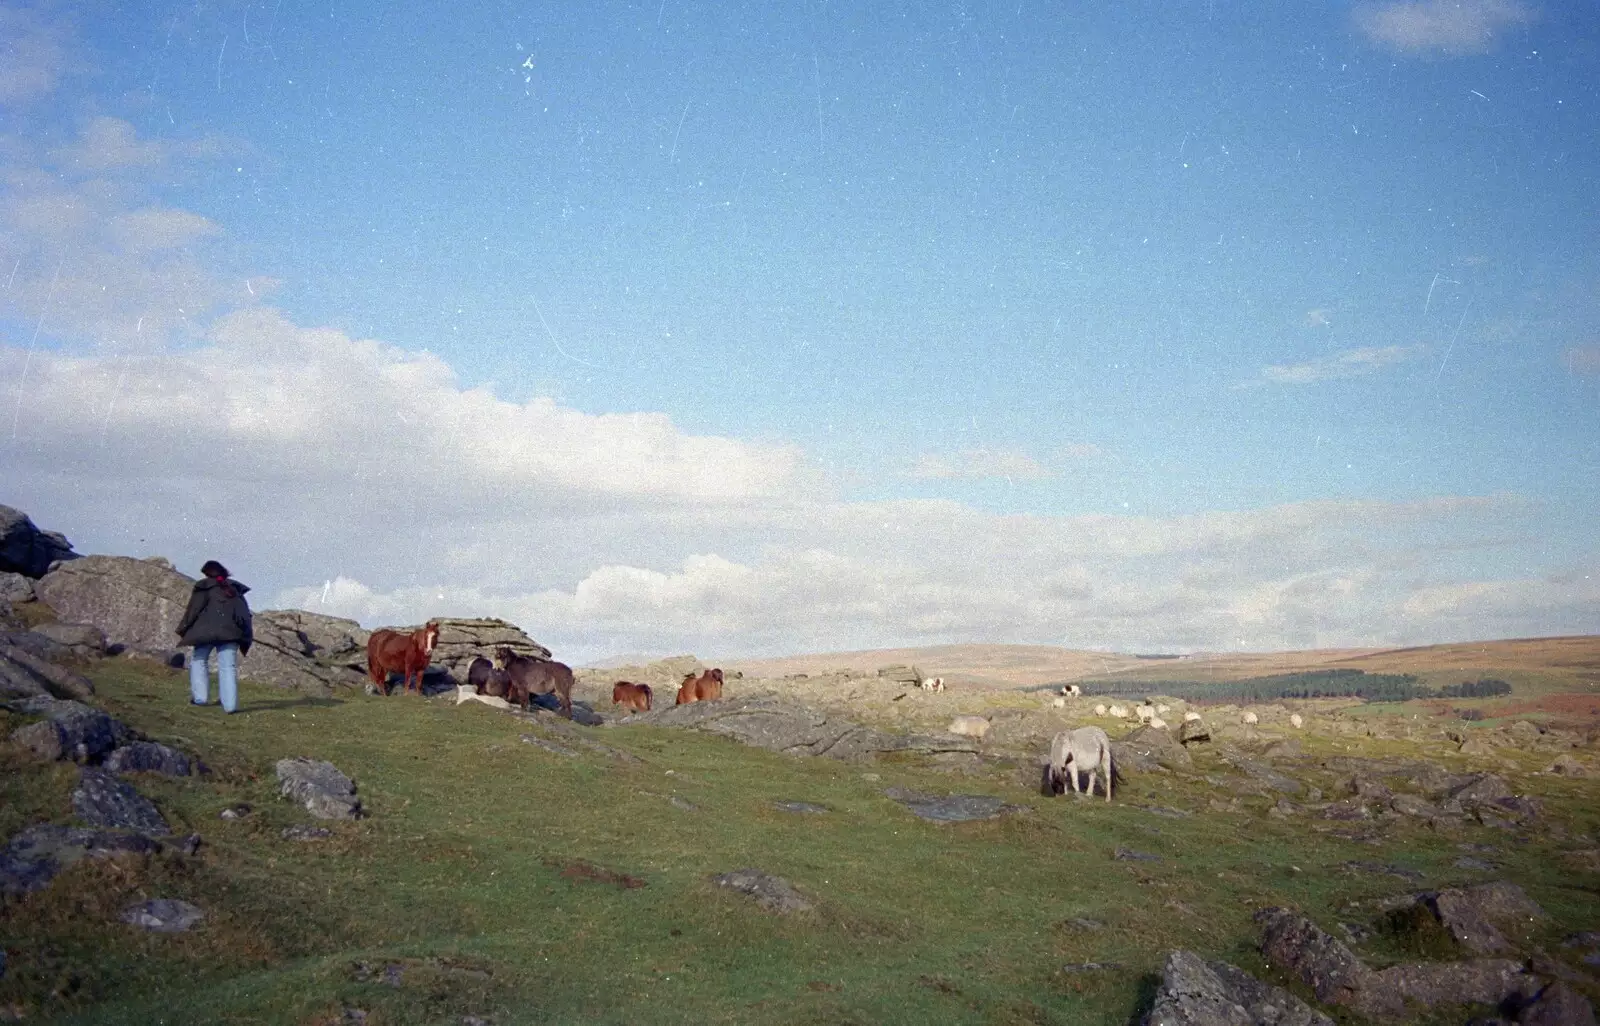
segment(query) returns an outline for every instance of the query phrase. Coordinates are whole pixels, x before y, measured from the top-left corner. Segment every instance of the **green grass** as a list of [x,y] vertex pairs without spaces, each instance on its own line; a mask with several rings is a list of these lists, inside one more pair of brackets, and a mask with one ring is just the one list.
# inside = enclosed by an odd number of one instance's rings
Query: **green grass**
[[[496,1023],[1129,1023],[1150,1000],[1166,950],[1185,946],[1273,978],[1254,950],[1253,910],[1268,904],[1298,905],[1329,928],[1354,903],[1415,889],[1401,880],[1339,869],[1348,860],[1397,863],[1424,872],[1431,886],[1483,878],[1452,867],[1463,839],[1497,844],[1506,873],[1553,913],[1540,936],[1546,944],[1596,922],[1595,882],[1558,858],[1572,843],[1541,833],[1519,847],[1502,833],[1466,826],[1457,837],[1400,824],[1378,846],[1263,814],[1272,799],[1246,796],[1242,813],[1205,812],[1214,790],[1196,778],[1132,776],[1115,803],[1042,798],[1025,787],[1026,767],[1001,767],[971,778],[940,773],[912,759],[859,764],[789,758],[688,731],[635,727],[585,732],[643,761],[553,755],[517,739],[542,729],[484,707],[402,697],[317,700],[245,685],[241,715],[190,707],[181,675],[131,661],[89,666],[106,708],[140,730],[201,755],[214,772],[198,779],[139,778],[179,833],[199,832],[205,843],[196,859],[170,854],[78,863],[45,891],[0,906],[9,969],[0,981],[0,1010],[15,1006],[35,1021],[74,1023],[334,1023],[348,1007],[369,1011],[368,1024],[455,1023],[472,1014]],[[310,817],[275,796],[274,761],[296,754],[329,759],[354,778],[370,815],[317,844],[284,841],[279,831]],[[0,753],[0,831],[71,818],[72,767],[42,765]],[[993,822],[937,826],[916,819],[881,794],[888,786],[998,794],[1030,811]],[[787,878],[818,903],[813,912],[780,918],[710,884],[711,875],[752,865]],[[143,897],[182,897],[208,910],[207,922],[187,935],[144,934],[117,921],[118,909]],[[1600,827],[1586,782],[1547,780],[1549,817],[1579,831]],[[563,874],[575,861],[646,881],[634,889]],[[826,816],[776,811],[782,798],[825,804]],[[1064,975],[1063,963],[1120,963],[1120,969]],[[1152,815],[1139,804],[1198,810],[1183,820]],[[1118,847],[1161,856],[1157,861],[1114,861]],[[217,813],[245,801],[255,812],[226,822]],[[1332,792],[1334,775],[1311,773],[1308,780]],[[1201,754],[1199,772],[1218,772],[1213,756]]]

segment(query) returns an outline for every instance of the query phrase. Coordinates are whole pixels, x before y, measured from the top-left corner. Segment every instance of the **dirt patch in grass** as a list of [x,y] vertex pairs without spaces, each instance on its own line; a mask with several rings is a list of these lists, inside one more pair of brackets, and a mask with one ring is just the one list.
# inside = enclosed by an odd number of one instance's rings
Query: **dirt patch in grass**
[[581,860],[564,862],[552,859],[546,861],[546,865],[558,869],[560,877],[575,883],[611,884],[626,890],[646,887],[648,882],[641,878],[619,872]]

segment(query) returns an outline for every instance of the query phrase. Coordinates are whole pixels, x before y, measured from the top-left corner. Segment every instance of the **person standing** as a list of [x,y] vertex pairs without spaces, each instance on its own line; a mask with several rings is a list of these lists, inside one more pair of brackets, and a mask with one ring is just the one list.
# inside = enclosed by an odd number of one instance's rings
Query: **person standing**
[[209,705],[209,663],[212,652],[216,651],[219,698],[224,711],[230,714],[237,710],[237,659],[247,653],[253,641],[252,615],[244,595],[250,589],[231,578],[228,570],[216,560],[209,560],[201,567],[202,579],[195,584],[185,613],[177,628],[182,644],[192,646],[194,650],[190,663],[191,702],[196,705]]

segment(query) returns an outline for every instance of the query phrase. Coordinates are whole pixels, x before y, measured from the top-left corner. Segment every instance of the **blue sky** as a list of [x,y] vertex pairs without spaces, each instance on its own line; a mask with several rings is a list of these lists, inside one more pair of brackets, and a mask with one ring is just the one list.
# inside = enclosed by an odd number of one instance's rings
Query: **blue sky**
[[[375,5],[286,3],[9,5],[0,19],[4,210],[0,306],[16,424],[0,465],[8,501],[92,551],[160,552],[194,562],[231,547],[269,594],[377,623],[449,611],[505,615],[579,659],[635,649],[735,654],[942,641],[1033,641],[1146,650],[1396,643],[1600,629],[1595,509],[1600,507],[1599,18],[1588,8],[1490,0],[1304,5],[977,3]],[[401,496],[366,467],[393,459],[429,479]]]

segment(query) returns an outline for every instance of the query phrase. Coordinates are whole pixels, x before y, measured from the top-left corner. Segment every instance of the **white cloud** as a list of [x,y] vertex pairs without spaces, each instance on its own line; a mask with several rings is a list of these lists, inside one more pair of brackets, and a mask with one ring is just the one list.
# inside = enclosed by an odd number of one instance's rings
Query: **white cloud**
[[1406,346],[1368,347],[1345,350],[1322,359],[1293,364],[1270,365],[1262,369],[1258,377],[1244,383],[1242,387],[1269,385],[1298,385],[1365,376],[1391,366],[1417,358],[1425,349],[1420,345]]
[[925,453],[919,456],[909,471],[911,477],[926,479],[972,479],[1005,478],[1016,480],[1040,480],[1055,476],[1052,471],[1024,452],[1012,449],[971,448],[947,454]]
[[24,8],[0,7],[0,105],[16,105],[47,95],[55,90],[61,76],[77,68],[79,64],[72,58],[70,34],[61,26],[43,19],[34,11]]
[[1404,53],[1436,52],[1448,55],[1468,55],[1490,51],[1502,30],[1531,22],[1535,14],[1531,8],[1515,0],[1403,0],[1403,2],[1359,4],[1354,11],[1355,23],[1362,33],[1375,42]]

